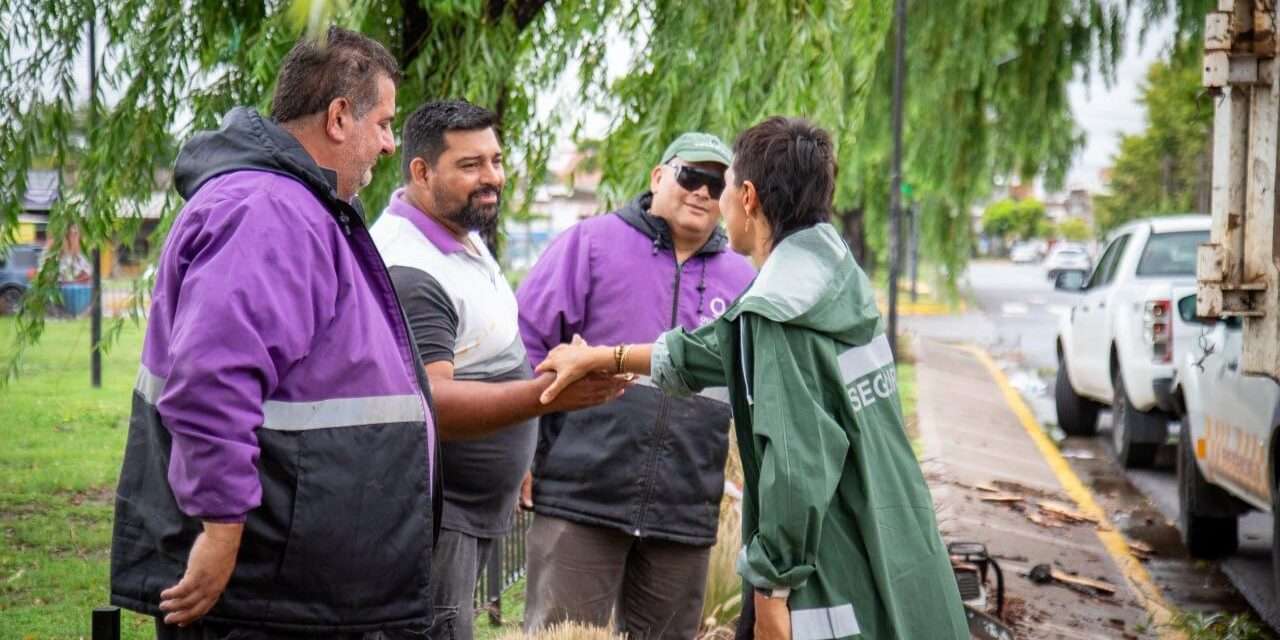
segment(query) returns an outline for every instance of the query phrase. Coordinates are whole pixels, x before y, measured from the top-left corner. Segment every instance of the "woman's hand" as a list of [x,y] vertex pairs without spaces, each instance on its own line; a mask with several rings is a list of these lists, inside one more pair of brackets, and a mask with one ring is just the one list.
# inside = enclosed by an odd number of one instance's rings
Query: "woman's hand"
[[791,640],[791,625],[788,601],[782,598],[769,598],[757,592],[754,596],[755,615],[754,636],[757,640]]
[[559,345],[549,353],[536,369],[537,373],[553,372],[556,376],[552,384],[542,393],[540,399],[543,404],[551,404],[563,389],[593,372],[608,371],[612,368],[612,352],[607,348],[590,347],[580,336],[575,335],[572,343]]

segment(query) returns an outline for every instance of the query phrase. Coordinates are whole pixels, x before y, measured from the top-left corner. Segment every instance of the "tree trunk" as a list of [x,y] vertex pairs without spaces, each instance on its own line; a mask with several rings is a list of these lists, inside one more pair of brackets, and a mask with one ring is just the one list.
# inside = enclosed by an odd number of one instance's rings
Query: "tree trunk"
[[[420,0],[401,0],[402,19],[399,63],[402,69],[406,68],[420,55],[423,41],[432,27],[431,17]],[[489,0],[485,18],[494,24],[501,20],[509,9],[514,20],[517,32],[524,30],[535,20],[547,4],[547,0],[519,0],[513,3],[502,0]],[[478,232],[495,258],[500,260],[502,246],[500,220],[496,218]],[[503,138],[503,122],[508,99],[508,89],[505,83],[499,92],[498,103],[492,106],[497,117],[496,132],[501,142]]]
[[1198,164],[1200,165],[1196,182],[1196,189],[1195,200],[1198,213],[1211,213],[1211,204],[1213,165],[1213,127],[1208,127],[1205,134],[1206,140]]
[[[500,215],[496,216],[490,223],[480,230],[480,234],[494,259],[500,261],[503,248],[502,244],[501,221],[502,216],[500,211]],[[503,124],[508,106],[509,80],[504,80],[499,90],[498,97],[493,109],[497,121],[495,131],[501,145],[504,141],[504,133]]]
[[870,275],[874,270],[874,259],[866,242],[865,223],[865,208],[860,205],[838,212],[844,238],[852,251],[855,261]]
[[418,57],[421,51],[423,42],[431,27],[431,17],[419,0],[400,0],[402,14],[401,29],[401,35],[398,60],[401,70],[406,69],[411,62]]

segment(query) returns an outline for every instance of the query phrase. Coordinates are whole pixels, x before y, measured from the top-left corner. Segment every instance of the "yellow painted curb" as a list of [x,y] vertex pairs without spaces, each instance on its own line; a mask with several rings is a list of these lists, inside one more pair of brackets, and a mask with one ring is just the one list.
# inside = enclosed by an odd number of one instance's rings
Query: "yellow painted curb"
[[[904,303],[900,302],[898,306],[898,313],[899,317],[922,316],[940,316],[964,313],[966,309],[965,305],[961,303],[954,306],[944,303]],[[877,306],[882,316],[887,314],[888,306],[884,301],[878,301]]]
[[990,355],[980,348],[969,346],[960,348],[972,354],[983,364],[999,387],[1005,400],[1037,447],[1070,498],[1075,501],[1080,511],[1098,520],[1096,534],[1110,556],[1120,569],[1131,589],[1141,602],[1155,623],[1158,636],[1165,639],[1181,640],[1186,637],[1180,632],[1169,629],[1168,625],[1172,620],[1172,611],[1143,565],[1132,553],[1125,538],[1110,521],[1089,490],[1072,470],[1058,448],[1049,438],[1025,402]]

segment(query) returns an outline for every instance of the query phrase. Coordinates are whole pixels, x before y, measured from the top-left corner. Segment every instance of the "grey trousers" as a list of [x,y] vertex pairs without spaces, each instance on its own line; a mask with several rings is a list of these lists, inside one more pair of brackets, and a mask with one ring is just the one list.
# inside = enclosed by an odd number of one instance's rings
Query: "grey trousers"
[[616,529],[583,525],[537,513],[527,535],[528,575],[524,629],[527,634],[565,620],[604,627],[612,623],[632,640],[669,639],[687,640],[696,636],[700,624],[710,548],[635,537]]
[[431,585],[434,614],[434,620],[429,634],[430,640],[473,640],[473,634],[475,589],[482,560],[487,558],[493,539],[473,537],[467,534],[443,529],[433,551]]

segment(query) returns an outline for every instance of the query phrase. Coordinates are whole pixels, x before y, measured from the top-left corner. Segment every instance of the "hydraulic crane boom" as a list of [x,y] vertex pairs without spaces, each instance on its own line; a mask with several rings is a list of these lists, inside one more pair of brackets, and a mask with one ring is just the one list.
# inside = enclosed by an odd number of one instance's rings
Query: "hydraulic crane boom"
[[1197,267],[1197,314],[1203,317],[1241,316],[1244,320],[1243,371],[1280,379],[1280,273],[1276,252],[1280,245],[1276,216],[1280,143],[1280,76],[1276,68],[1276,0],[1220,0],[1206,19],[1203,83],[1214,100],[1212,175],[1212,227],[1210,243],[1200,246]]

